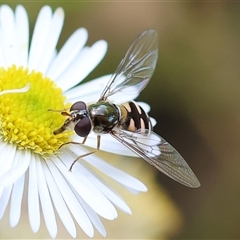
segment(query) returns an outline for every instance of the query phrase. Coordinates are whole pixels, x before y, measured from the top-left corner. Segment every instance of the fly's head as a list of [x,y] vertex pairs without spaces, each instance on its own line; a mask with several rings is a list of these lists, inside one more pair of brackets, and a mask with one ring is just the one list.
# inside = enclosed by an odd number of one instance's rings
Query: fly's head
[[65,112],[61,112],[62,115],[68,117],[65,121],[63,125],[58,129],[53,132],[55,134],[59,134],[68,129],[73,130],[81,137],[86,137],[90,132],[92,128],[92,124],[90,119],[89,116],[86,104],[83,102],[82,101],[78,101],[73,104],[70,109],[70,113]]

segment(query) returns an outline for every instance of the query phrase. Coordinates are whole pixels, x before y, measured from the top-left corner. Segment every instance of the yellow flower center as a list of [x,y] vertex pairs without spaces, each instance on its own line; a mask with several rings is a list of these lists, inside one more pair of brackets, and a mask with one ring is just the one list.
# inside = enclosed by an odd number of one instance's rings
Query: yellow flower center
[[53,131],[57,129],[62,125],[64,120],[61,114],[54,112],[48,111],[49,108],[54,109],[63,109],[68,108],[70,104],[65,105],[64,103],[65,99],[60,88],[58,88],[52,80],[43,76],[40,72],[30,71],[21,67],[18,68],[14,65],[8,69],[0,68],[0,92],[12,89],[17,89],[25,87],[30,82],[30,89],[25,93],[20,92],[0,95],[0,137],[4,141],[17,145],[19,149],[30,149],[34,152],[42,155],[46,155],[56,153],[62,144],[70,141],[70,136],[73,133],[68,131],[54,136]]

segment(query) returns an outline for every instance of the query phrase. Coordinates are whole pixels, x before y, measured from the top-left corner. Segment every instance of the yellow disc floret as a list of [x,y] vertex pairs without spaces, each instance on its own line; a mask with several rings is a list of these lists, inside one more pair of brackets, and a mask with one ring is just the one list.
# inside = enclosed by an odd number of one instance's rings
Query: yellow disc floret
[[69,136],[73,133],[68,131],[54,136],[53,131],[57,129],[62,125],[64,120],[61,114],[47,110],[50,109],[57,109],[62,110],[67,108],[70,106],[64,104],[65,98],[60,88],[58,88],[52,80],[43,76],[40,72],[30,71],[21,67],[12,66],[7,69],[0,68],[0,92],[5,90],[23,88],[30,82],[30,88],[27,92],[6,94],[0,96],[0,137],[5,141],[17,145],[19,149],[30,149],[34,152],[42,155],[46,155],[55,153],[63,143],[70,142]]

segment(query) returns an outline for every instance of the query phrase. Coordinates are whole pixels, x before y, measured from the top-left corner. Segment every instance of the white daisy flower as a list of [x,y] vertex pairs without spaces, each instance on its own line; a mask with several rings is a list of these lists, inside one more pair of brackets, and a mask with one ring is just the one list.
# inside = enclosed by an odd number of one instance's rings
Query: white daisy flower
[[[94,227],[101,235],[106,236],[106,231],[99,217],[112,220],[118,217],[117,208],[131,215],[131,210],[122,198],[103,181],[99,174],[103,173],[132,192],[148,191],[145,185],[135,178],[112,166],[94,154],[87,156],[73,166],[72,172],[68,171],[71,163],[79,156],[89,151],[83,146],[69,144],[59,150],[60,146],[76,137],[73,132],[67,131],[57,135],[52,133],[62,125],[64,118],[59,113],[48,111],[48,108],[55,109],[65,109],[77,100],[88,102],[97,100],[101,92],[109,79],[109,76],[104,76],[87,83],[74,87],[80,82],[95,68],[105,55],[107,48],[106,42],[102,40],[98,41],[90,47],[85,46],[87,39],[87,31],[82,28],[75,31],[58,53],[56,47],[62,28],[64,20],[64,12],[60,7],[53,12],[49,6],[44,6],[38,15],[34,29],[31,44],[29,44],[29,23],[26,10],[21,6],[17,6],[14,13],[9,6],[4,5],[0,6],[0,150],[0,219],[2,218],[9,203],[10,205],[10,224],[12,228],[18,224],[21,214],[23,194],[27,193],[29,222],[33,232],[37,232],[40,227],[40,217],[42,213],[48,232],[52,238],[56,238],[58,230],[55,218],[59,217],[68,232],[72,237],[76,237],[76,224],[78,224],[89,237],[94,237]],[[104,136],[101,141],[101,150],[127,155],[136,156],[112,138]],[[96,149],[96,136],[90,134],[86,144]],[[148,105],[141,103],[142,107],[148,112]],[[128,99],[121,98],[122,101],[130,100],[128,95]]]

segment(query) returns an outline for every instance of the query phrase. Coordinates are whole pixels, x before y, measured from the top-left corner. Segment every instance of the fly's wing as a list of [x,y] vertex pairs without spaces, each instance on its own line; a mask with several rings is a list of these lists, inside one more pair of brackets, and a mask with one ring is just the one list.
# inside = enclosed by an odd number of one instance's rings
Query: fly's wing
[[105,100],[110,96],[118,92],[123,92],[127,94],[139,94],[148,83],[150,79],[153,74],[156,64],[158,55],[158,48],[157,33],[154,29],[150,29],[141,33],[135,40],[129,48],[124,57],[121,61],[117,69],[110,79],[107,85],[101,95],[99,101]]
[[168,176],[178,182],[184,185],[189,187],[196,188],[200,186],[200,182],[199,181],[189,166],[183,158],[177,151],[176,149],[172,147],[169,143],[155,133],[147,130],[143,130],[139,129],[136,133],[132,133],[127,131],[120,130],[116,130],[112,131],[111,135],[139,156]]

